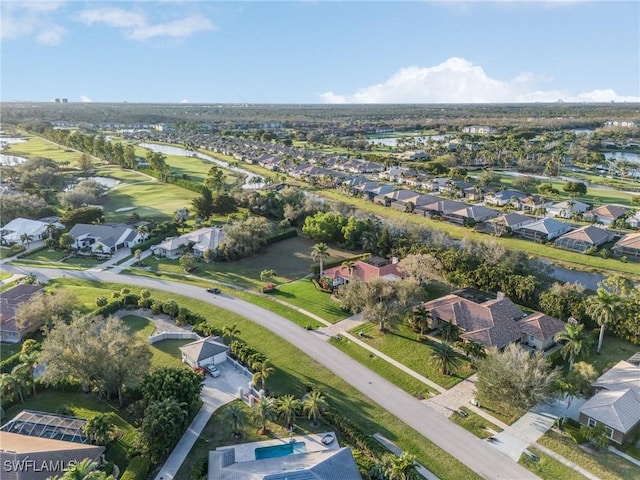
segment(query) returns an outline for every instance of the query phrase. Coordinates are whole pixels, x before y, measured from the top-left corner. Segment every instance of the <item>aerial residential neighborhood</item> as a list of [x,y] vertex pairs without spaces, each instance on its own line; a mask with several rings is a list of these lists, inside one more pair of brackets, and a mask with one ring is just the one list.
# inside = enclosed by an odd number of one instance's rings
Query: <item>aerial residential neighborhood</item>
[[640,55],[638,2],[226,2],[50,2],[2,1],[2,92],[0,100],[0,480],[527,480],[623,480],[640,478]]

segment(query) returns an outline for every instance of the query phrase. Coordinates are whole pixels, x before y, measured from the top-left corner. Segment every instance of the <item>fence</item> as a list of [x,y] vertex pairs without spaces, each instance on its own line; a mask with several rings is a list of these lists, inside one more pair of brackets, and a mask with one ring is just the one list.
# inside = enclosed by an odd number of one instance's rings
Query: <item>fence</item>
[[202,338],[199,335],[193,332],[165,332],[150,336],[148,339],[149,344],[154,344],[160,341],[171,339],[185,339],[198,340]]

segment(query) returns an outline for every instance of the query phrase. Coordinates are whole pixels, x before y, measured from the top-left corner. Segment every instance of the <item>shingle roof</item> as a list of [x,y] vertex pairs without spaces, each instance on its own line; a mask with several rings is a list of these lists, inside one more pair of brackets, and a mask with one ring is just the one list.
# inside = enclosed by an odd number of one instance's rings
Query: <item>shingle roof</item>
[[499,216],[495,221],[500,222],[509,227],[516,225],[521,224],[525,222],[531,223],[535,221],[535,218],[524,215],[517,213],[509,213]]
[[608,230],[591,225],[588,225],[562,235],[557,241],[560,241],[564,239],[571,240],[576,240],[596,245],[600,243],[604,242],[613,237],[613,233]]
[[19,331],[15,321],[15,312],[17,307],[22,303],[26,301],[38,292],[42,290],[43,287],[39,285],[32,285],[22,284],[2,293],[0,297],[0,330],[15,332]]
[[585,403],[580,409],[580,412],[622,433],[626,433],[632,430],[640,421],[640,393],[632,388],[623,390],[605,391],[599,392]]
[[597,388],[604,388],[608,390],[618,390],[632,387],[637,388],[640,392],[640,367],[626,361],[620,361],[614,366],[599,377],[592,385]]
[[626,208],[614,205],[605,205],[589,211],[589,215],[592,216],[603,217],[610,218],[614,220],[620,217],[625,214],[628,210]]
[[98,239],[101,243],[110,248],[114,247],[119,243],[125,241],[132,231],[135,239],[135,230],[129,226],[124,224],[106,225],[82,224],[76,224],[68,233],[75,239],[85,236],[89,236]]
[[522,229],[535,231],[543,233],[548,234],[556,232],[563,230],[569,226],[569,224],[555,220],[551,218],[545,218],[540,220],[533,222],[522,227]]
[[635,249],[640,250],[640,232],[635,233],[631,233],[624,236],[614,245],[614,248],[621,248],[623,247],[629,249]]
[[208,337],[203,339],[192,342],[181,347],[179,349],[195,362],[198,362],[224,352],[229,351],[229,347],[225,345],[219,337]]

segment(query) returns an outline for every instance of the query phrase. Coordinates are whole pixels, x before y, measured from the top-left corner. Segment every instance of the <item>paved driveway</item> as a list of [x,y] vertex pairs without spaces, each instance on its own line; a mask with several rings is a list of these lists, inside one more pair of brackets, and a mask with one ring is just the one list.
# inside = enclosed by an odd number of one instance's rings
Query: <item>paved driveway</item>
[[222,373],[220,377],[214,378],[207,374],[205,378],[202,394],[203,405],[186,431],[155,478],[157,480],[170,480],[174,478],[177,472],[214,412],[222,406],[238,398],[239,387],[246,389],[250,379],[229,363],[223,363],[218,366]]

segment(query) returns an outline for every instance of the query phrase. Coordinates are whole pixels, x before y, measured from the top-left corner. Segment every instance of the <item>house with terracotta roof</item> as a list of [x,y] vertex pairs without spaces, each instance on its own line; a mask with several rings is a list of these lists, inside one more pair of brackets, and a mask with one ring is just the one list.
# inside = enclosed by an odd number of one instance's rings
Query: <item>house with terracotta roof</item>
[[403,276],[399,270],[397,264],[397,259],[388,260],[383,258],[374,256],[364,260],[356,260],[351,269],[345,266],[338,266],[327,269],[323,272],[323,276],[331,279],[334,287],[345,284],[354,278],[364,282],[368,282],[374,279],[381,278],[385,280],[394,281],[401,279]]
[[41,323],[35,324],[18,326],[16,319],[16,311],[19,306],[28,300],[34,295],[42,291],[43,287],[39,285],[34,285],[20,284],[9,290],[4,291],[0,297],[0,341],[10,343],[19,343],[27,334],[37,330],[46,319],[43,318]]
[[594,209],[584,214],[585,220],[606,225],[610,225],[628,212],[628,209],[620,206],[612,205],[605,205]]
[[592,248],[597,247],[613,240],[614,236],[613,232],[609,230],[590,225],[569,232],[556,239],[554,243],[556,247],[583,253]]
[[525,314],[515,303],[500,293],[496,298],[473,300],[454,293],[422,304],[431,314],[431,323],[429,327],[433,329],[438,328],[445,322],[455,324],[462,332],[460,336],[461,340],[477,342],[486,348],[493,347],[501,349],[513,343],[522,343],[535,350],[544,351],[549,349],[554,343],[553,339],[556,333],[564,329],[564,323],[541,313]]
[[624,236],[618,241],[615,244],[612,248],[612,250],[616,255],[632,257],[640,260],[640,232],[636,233],[631,233]]
[[599,424],[604,425],[609,439],[618,444],[623,444],[634,436],[640,428],[640,367],[625,361],[620,361],[591,384],[598,392],[580,407],[579,423],[593,428]]

